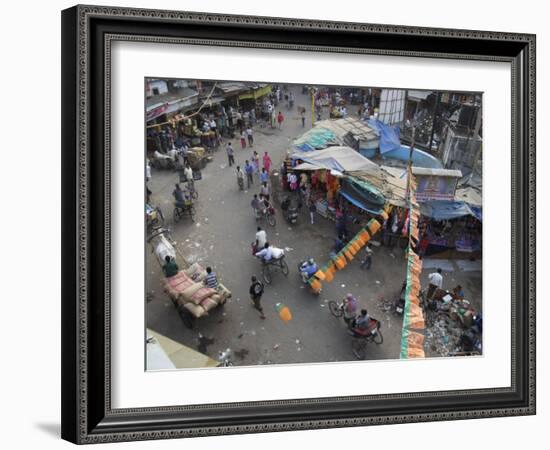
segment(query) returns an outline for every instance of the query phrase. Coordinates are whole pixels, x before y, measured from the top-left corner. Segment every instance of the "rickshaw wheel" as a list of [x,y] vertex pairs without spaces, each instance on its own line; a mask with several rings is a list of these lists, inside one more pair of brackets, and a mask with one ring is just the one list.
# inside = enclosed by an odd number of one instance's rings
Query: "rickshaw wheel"
[[283,259],[280,264],[281,265],[281,269],[282,273],[286,276],[288,276],[289,272],[289,269],[287,264],[285,260]]
[[270,270],[269,265],[265,264],[262,270],[262,275],[264,280],[266,284],[271,284],[272,280],[271,274]]
[[180,215],[179,209],[176,207],[175,206],[173,213],[173,219],[175,223],[179,222],[181,216]]
[[380,326],[379,328],[378,326],[376,334],[374,335],[373,340],[374,343],[379,345],[383,343],[383,336],[380,330]]
[[333,315],[336,317],[340,317],[343,315],[343,311],[339,306],[337,302],[333,300],[332,300],[328,302],[329,309],[332,315]]
[[355,355],[357,359],[362,360],[366,359],[366,342],[364,339],[360,338],[354,338],[352,341],[352,351],[354,355]]

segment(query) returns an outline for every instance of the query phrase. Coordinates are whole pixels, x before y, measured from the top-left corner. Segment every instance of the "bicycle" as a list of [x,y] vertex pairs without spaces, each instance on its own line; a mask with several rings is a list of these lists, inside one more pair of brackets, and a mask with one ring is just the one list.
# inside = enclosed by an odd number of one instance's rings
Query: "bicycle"
[[342,302],[337,302],[331,299],[328,303],[329,310],[334,317],[339,318],[343,316],[344,312],[344,303]]
[[265,208],[261,210],[260,209],[256,210],[255,214],[256,216],[256,220],[258,221],[263,219],[266,222],[272,227],[276,225],[275,210],[271,207],[267,208]]

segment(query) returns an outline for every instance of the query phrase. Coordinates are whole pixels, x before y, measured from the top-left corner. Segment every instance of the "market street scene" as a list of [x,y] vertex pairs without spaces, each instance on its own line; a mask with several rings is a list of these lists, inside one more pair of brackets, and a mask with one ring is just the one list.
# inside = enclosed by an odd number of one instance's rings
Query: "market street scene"
[[146,240],[145,244],[146,370],[446,357],[482,356],[482,93],[268,83],[175,79],[146,79],[144,182]]

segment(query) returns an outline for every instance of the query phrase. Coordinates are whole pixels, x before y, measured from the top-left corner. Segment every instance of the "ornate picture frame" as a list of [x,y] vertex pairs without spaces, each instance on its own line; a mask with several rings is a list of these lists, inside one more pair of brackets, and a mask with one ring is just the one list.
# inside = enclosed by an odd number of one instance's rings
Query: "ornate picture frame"
[[[463,419],[535,414],[535,35],[292,19],[87,6],[76,6],[62,12],[62,393],[62,438],[78,444],[198,436]],[[111,44],[116,41],[134,41],[178,44],[183,42],[205,45],[347,53],[506,62],[511,65],[512,81],[512,237],[512,354],[511,387],[502,388],[356,396],[127,409],[113,409],[111,405],[111,350],[110,193],[111,174],[110,117],[111,86],[110,82]]]

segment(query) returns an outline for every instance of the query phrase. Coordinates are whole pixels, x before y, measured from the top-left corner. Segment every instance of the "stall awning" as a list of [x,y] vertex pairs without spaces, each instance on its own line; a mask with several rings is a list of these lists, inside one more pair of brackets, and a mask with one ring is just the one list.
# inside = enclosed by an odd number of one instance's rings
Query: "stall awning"
[[347,178],[343,180],[339,193],[341,195],[354,205],[370,213],[377,215],[381,213],[385,203],[385,200],[382,194],[373,187],[352,178]]
[[347,138],[351,136],[355,140],[359,142],[359,146],[365,146],[374,148],[378,147],[378,136],[377,132],[364,122],[355,118],[349,117],[344,119],[330,120],[325,120],[317,122],[314,127],[292,142],[292,148],[302,151],[310,151],[322,149],[336,145],[342,146],[348,143]]
[[253,90],[239,95],[239,100],[254,100],[262,97],[269,94],[272,90],[272,89],[271,85],[265,85]]
[[413,100],[426,100],[429,95],[432,94],[432,91],[414,90],[409,90],[407,94],[407,98]]
[[457,201],[429,201],[421,204],[421,215],[437,220],[448,220],[470,215],[475,217],[481,221],[481,208],[472,207],[465,202]]
[[363,156],[356,151],[348,147],[340,146],[335,146],[314,152],[296,152],[291,155],[292,159],[299,159],[316,166],[321,169],[335,170],[341,172],[379,170],[379,166]]

